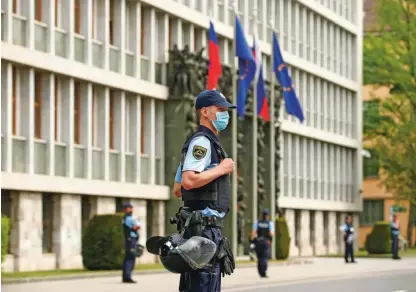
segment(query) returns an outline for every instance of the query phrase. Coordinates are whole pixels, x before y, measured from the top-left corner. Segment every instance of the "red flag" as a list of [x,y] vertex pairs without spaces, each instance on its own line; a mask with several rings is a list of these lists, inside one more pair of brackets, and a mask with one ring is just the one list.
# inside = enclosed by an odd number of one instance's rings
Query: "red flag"
[[222,69],[219,51],[219,45],[214,28],[212,21],[210,21],[209,36],[208,49],[209,47],[209,62],[208,71],[207,90],[211,90],[216,88],[218,84],[218,80],[222,74]]

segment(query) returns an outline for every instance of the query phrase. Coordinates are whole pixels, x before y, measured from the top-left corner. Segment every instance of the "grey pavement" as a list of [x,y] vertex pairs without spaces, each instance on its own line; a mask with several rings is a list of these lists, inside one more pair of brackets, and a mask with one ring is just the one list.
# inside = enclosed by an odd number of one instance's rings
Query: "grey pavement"
[[[315,258],[313,264],[281,266],[269,266],[269,279],[259,279],[255,267],[236,269],[234,275],[223,278],[222,292],[253,291],[257,292],[274,291],[319,291],[326,292],[361,291],[382,292],[387,291],[391,292],[403,290],[416,292],[416,258],[405,258],[399,262],[388,259],[359,259],[358,264],[345,264],[341,258]],[[2,292],[45,292],[49,291],[70,292],[112,292],[118,289],[123,289],[123,292],[151,291],[164,292],[174,292],[178,290],[179,275],[168,273],[162,274],[135,275],[138,284],[122,284],[119,277],[98,278],[18,284],[10,284],[2,285]]]

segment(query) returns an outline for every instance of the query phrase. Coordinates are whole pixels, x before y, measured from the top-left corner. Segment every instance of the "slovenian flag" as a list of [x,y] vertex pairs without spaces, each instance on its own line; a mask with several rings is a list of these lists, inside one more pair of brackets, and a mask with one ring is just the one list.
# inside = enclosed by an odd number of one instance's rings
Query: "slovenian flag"
[[269,112],[268,99],[267,100],[265,85],[263,75],[262,58],[261,53],[256,36],[254,36],[253,46],[252,50],[253,54],[256,64],[256,68],[255,79],[257,83],[256,94],[257,92],[257,114],[261,116],[265,122],[270,120]]
[[209,57],[208,76],[207,85],[207,90],[211,90],[216,88],[218,84],[218,80],[222,74],[222,68],[220,58],[219,47],[219,43],[215,33],[214,26],[212,21],[210,21],[210,26],[208,34],[209,39],[208,43]]

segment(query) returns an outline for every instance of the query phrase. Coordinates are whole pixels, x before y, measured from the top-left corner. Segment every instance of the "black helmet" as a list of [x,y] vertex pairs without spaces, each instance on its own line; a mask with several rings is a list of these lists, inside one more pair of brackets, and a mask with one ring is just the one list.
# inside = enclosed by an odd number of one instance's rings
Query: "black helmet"
[[195,236],[187,240],[185,240],[180,234],[176,233],[170,236],[166,237],[155,236],[148,239],[146,243],[146,247],[149,252],[156,255],[159,255],[161,263],[167,270],[173,273],[178,273],[189,272],[206,266],[214,256],[216,252],[216,244],[212,241],[206,238]]
[[140,244],[137,244],[136,249],[136,257],[141,257],[143,254],[144,250],[144,246]]

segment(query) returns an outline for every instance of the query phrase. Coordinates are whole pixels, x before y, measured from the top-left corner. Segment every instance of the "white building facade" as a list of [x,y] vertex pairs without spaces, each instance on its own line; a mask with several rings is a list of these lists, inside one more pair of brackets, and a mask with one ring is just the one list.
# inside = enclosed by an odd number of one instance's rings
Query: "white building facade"
[[[164,203],[170,196],[169,186],[165,186],[164,167],[164,104],[168,96],[166,81],[166,64],[169,60],[168,49],[175,44],[197,50],[206,46],[209,15],[214,18],[223,63],[232,64],[233,13],[230,0],[3,0],[2,4],[1,47],[2,112],[1,121],[2,213],[12,218],[11,242],[3,269],[9,271],[82,267],[81,250],[82,230],[91,215],[119,212],[123,201],[130,200],[143,224],[142,243],[151,235],[163,234],[165,218]],[[280,204],[289,223],[292,240],[291,254],[305,256],[341,251],[341,237],[337,229],[347,212],[355,213],[361,210],[360,186],[361,182],[361,125],[362,1],[327,0],[239,0],[236,5],[249,40],[256,24],[261,43],[266,79],[270,79],[272,27],[276,30],[283,53],[305,113],[305,123],[301,125],[282,112],[282,148],[283,153]],[[252,11],[255,1],[258,8],[257,21],[253,21]],[[147,253],[140,261],[152,262],[156,259]],[[358,216],[354,215],[354,224],[358,225]]]

